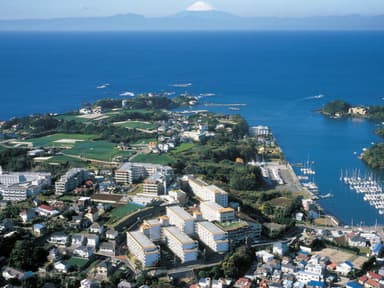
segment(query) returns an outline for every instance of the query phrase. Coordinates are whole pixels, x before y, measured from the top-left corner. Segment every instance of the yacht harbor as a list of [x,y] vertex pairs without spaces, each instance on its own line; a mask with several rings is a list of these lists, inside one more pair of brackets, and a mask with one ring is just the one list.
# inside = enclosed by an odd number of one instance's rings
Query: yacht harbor
[[360,169],[351,170],[341,171],[340,180],[342,182],[348,186],[350,190],[360,194],[360,193],[364,194],[363,200],[366,201],[373,207],[377,210],[380,215],[384,215],[384,194],[381,179],[376,179],[373,174],[365,175],[361,175]]

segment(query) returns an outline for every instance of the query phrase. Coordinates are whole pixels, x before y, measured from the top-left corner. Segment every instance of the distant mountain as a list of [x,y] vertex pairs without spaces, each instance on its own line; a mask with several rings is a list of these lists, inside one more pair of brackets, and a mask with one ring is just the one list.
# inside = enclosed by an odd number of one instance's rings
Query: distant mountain
[[261,17],[240,17],[228,13],[215,10],[207,11],[184,11],[171,16],[154,18],[147,18],[141,15],[133,14],[118,15],[109,17],[75,18],[41,19],[27,20],[6,20],[0,21],[0,31],[107,31],[133,31],[152,30],[156,31],[161,30],[256,30],[384,30],[384,15],[376,16],[361,16],[357,15],[341,16],[327,16],[317,17],[295,18]]

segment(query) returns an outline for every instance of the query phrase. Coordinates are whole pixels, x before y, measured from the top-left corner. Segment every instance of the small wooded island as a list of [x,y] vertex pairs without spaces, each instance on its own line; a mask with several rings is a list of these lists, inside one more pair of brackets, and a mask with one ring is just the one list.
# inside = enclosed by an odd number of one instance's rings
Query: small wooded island
[[[324,115],[332,118],[353,117],[363,118],[374,121],[384,121],[384,106],[353,106],[347,102],[342,100],[334,100],[327,103],[321,108],[320,112]],[[361,159],[370,167],[374,169],[384,169],[384,143],[379,143],[374,145],[368,149],[361,155]],[[381,137],[384,137],[384,127],[380,126],[375,130],[375,134]]]

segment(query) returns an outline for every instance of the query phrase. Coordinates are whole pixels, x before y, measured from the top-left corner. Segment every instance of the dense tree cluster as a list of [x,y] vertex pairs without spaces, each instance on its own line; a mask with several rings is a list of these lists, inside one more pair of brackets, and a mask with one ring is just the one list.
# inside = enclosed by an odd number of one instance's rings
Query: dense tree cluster
[[384,120],[384,106],[370,106],[368,109],[368,118],[372,120],[375,120],[380,121]]
[[348,112],[348,110],[351,106],[350,104],[344,101],[340,100],[334,100],[325,104],[321,111],[325,114],[333,116],[337,114],[341,114],[340,115],[344,114]]
[[6,149],[2,151],[0,151],[0,165],[4,170],[11,171],[24,171],[29,170],[32,166],[32,158],[27,155],[27,149],[18,148],[15,148],[11,149]]
[[384,143],[378,143],[380,144],[376,144],[371,147],[366,151],[364,153],[362,157],[362,160],[373,169],[384,169]]
[[10,266],[27,271],[29,270],[34,271],[45,262],[48,253],[44,247],[37,245],[30,240],[17,240],[10,254],[9,261]]

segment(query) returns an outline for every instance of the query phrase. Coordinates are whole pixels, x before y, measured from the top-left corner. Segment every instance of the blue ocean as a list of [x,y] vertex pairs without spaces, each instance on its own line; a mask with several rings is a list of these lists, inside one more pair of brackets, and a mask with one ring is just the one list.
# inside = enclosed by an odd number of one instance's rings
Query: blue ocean
[[[247,104],[238,111],[229,110],[225,107],[209,107],[210,110],[229,113],[239,113],[247,119],[250,125],[267,125],[271,128],[288,161],[292,163],[315,161],[315,180],[323,194],[332,193],[335,197],[319,201],[325,210],[333,214],[345,224],[365,225],[384,224],[384,217],[363,200],[363,195],[355,193],[339,180],[341,171],[359,169],[362,174],[370,172],[356,156],[365,148],[381,140],[373,133],[378,123],[355,119],[327,119],[315,111],[332,99],[343,99],[355,105],[384,104],[384,32],[193,32],[183,33],[177,32],[131,33],[0,33],[0,121],[11,117],[26,115],[36,112],[64,112],[77,109],[84,103],[107,97],[118,97],[123,91],[142,92],[187,92],[192,94],[215,93],[213,97],[206,97],[204,101],[215,103],[230,103]],[[172,83],[193,83],[188,87],[171,87]],[[95,88],[105,83],[111,84],[103,89]]]

